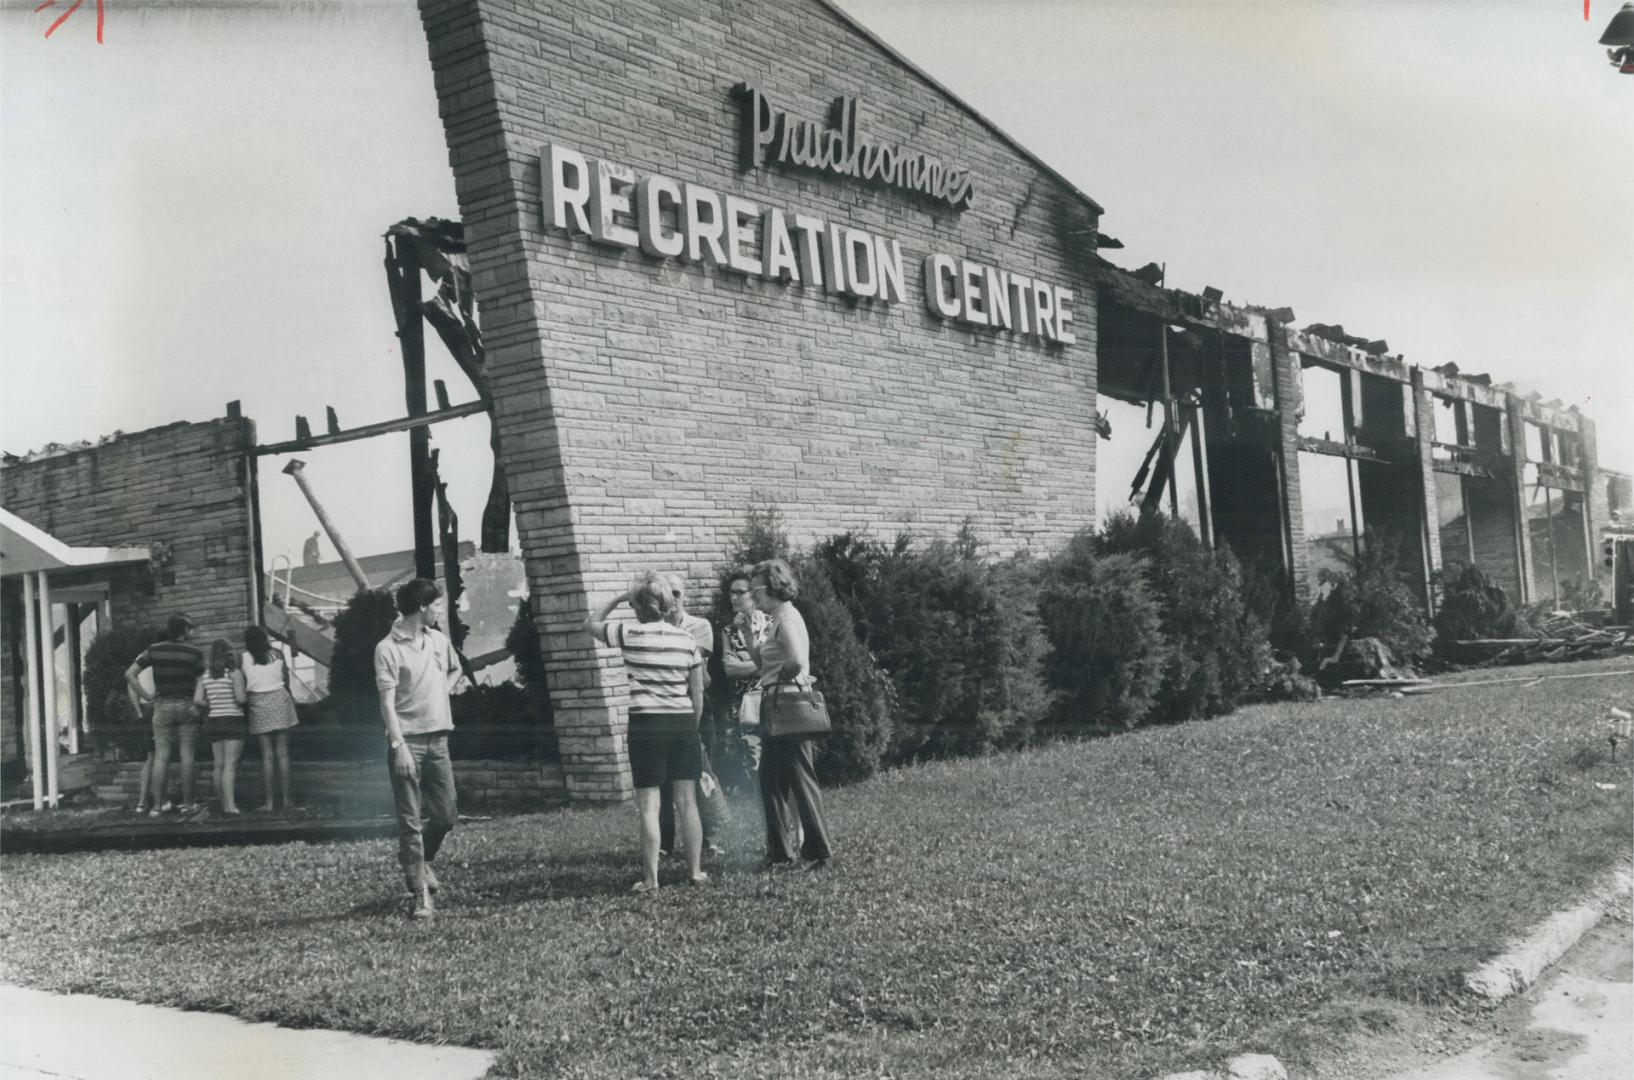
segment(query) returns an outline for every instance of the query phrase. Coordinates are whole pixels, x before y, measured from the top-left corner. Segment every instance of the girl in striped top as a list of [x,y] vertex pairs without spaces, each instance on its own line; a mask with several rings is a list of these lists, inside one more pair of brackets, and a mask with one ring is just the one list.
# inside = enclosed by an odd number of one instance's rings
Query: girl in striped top
[[239,814],[235,798],[236,771],[247,731],[244,707],[247,696],[244,676],[235,663],[235,654],[232,643],[219,637],[211,644],[209,664],[198,683],[193,702],[206,714],[205,726],[212,750],[214,785],[222,811],[227,814]]
[[[645,892],[658,888],[660,789],[668,781],[672,786],[676,814],[686,854],[691,883],[702,884],[709,880],[700,865],[702,837],[695,792],[703,764],[697,728],[703,704],[703,662],[691,633],[666,622],[676,602],[667,577],[651,570],[640,574],[627,592],[611,598],[585,622],[587,631],[599,642],[621,651],[629,683],[628,730],[627,748],[640,824],[642,875],[632,891]],[[636,621],[609,621],[613,609],[627,602],[636,615]]]

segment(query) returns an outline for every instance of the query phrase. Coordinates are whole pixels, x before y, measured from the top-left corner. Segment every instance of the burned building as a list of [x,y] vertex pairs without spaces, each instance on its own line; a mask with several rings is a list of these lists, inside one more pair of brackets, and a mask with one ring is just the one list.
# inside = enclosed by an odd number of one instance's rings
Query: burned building
[[[1387,342],[1347,335],[1343,327],[1316,324],[1297,329],[1292,310],[1232,305],[1212,290],[1202,296],[1165,288],[1105,263],[1099,274],[1099,388],[1102,398],[1145,404],[1161,401],[1165,363],[1176,436],[1175,470],[1198,494],[1190,517],[1205,539],[1230,546],[1244,561],[1274,572],[1292,598],[1309,599],[1320,584],[1320,569],[1359,549],[1367,531],[1396,546],[1399,564],[1429,611],[1435,607],[1434,583],[1443,569],[1455,563],[1478,565],[1517,602],[1564,601],[1571,587],[1607,576],[1591,556],[1601,530],[1631,508],[1623,475],[1599,468],[1594,422],[1580,411],[1494,385],[1487,375],[1463,375],[1453,363],[1425,370],[1389,353]],[[1164,482],[1153,470],[1145,490]],[[1149,498],[1148,504],[1167,511],[1172,504]]]
[[644,566],[710,570],[754,501],[773,500],[799,540],[845,528],[949,530],[967,520],[995,550],[1052,550],[1124,490],[1096,490],[1098,443],[1108,402],[1162,409],[1158,443],[1135,486],[1136,500],[1169,511],[1182,484],[1201,534],[1269,572],[1289,597],[1311,595],[1321,561],[1355,549],[1366,529],[1390,539],[1427,607],[1436,571],[1455,559],[1478,561],[1521,600],[1554,596],[1590,566],[1590,539],[1613,508],[1588,418],[1444,369],[1421,369],[1335,326],[1294,327],[1293,313],[1181,293],[1107,263],[1098,245],[1099,205],[826,0],[748,7],[723,0],[653,3],[638,26],[587,2],[540,11],[517,0],[420,0],[487,343],[500,451],[521,534],[570,786],[581,799],[623,795],[622,667],[581,632],[584,614]]
[[[576,800],[627,796],[623,665],[582,631],[585,616],[641,568],[680,569],[707,580],[754,504],[774,502],[798,542],[843,530],[949,532],[967,522],[992,550],[1047,553],[1124,501],[1179,515],[1268,575],[1289,600],[1313,595],[1323,567],[1356,550],[1368,530],[1392,543],[1427,609],[1434,609],[1436,573],[1454,562],[1476,562],[1519,601],[1561,598],[1576,579],[1606,577],[1595,550],[1602,527],[1630,507],[1626,479],[1602,470],[1589,417],[1455,369],[1409,365],[1384,342],[1297,320],[1292,311],[1183,292],[1107,261],[1098,203],[827,0],[748,5],[726,0],[657,0],[638,9],[571,0],[544,8],[519,0],[419,0],[464,227],[438,330],[476,386],[479,400],[376,426],[378,434],[484,410],[492,415],[501,489],[515,513],[568,789]],[[178,583],[215,558],[256,559],[253,522],[225,550],[156,522],[121,534],[172,547]],[[432,570],[430,477],[416,473],[416,572]],[[418,324],[420,272],[407,268],[393,297],[405,352]],[[49,499],[11,506],[32,466],[6,477],[6,507],[49,532]],[[231,618],[267,611],[254,594],[266,567],[241,570]],[[239,436],[235,461],[349,437],[344,432],[266,448]],[[233,480],[253,503],[253,467]]]

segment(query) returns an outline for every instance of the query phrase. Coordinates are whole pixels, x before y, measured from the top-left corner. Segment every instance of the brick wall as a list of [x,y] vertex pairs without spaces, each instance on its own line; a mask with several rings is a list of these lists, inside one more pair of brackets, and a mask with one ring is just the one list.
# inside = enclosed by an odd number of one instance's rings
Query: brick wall
[[[998,551],[1051,548],[1093,519],[1096,318],[1091,272],[1094,207],[817,0],[756,4],[735,0],[654,0],[609,7],[591,0],[540,7],[520,0],[420,0],[480,303],[501,443],[549,670],[557,730],[574,797],[623,798],[628,782],[622,747],[623,668],[579,629],[588,609],[649,564],[708,574],[756,498],[776,500],[797,543],[847,528],[952,532],[966,517]],[[903,301],[885,305],[604,246],[542,226],[538,153],[545,142],[773,207],[802,212],[901,241],[906,275]],[[739,117],[731,90],[748,80],[792,114],[821,121],[838,95],[859,95],[863,133],[974,170],[978,198],[962,214],[906,193],[823,174],[738,170]],[[1030,338],[941,322],[925,309],[918,266],[933,251],[1001,267],[1073,289],[1076,344],[1049,348]]]
[[1471,528],[1474,562],[1491,580],[1502,588],[1513,603],[1523,603],[1522,573],[1518,547],[1517,513],[1510,480],[1469,477],[1465,483],[1466,507]]
[[[117,625],[163,622],[172,612],[185,611],[197,621],[198,638],[206,642],[217,635],[238,640],[253,617],[250,512],[242,452],[254,443],[253,424],[238,417],[198,423],[180,423],[120,437],[102,445],[0,467],[0,506],[71,546],[146,546],[159,541],[171,546],[171,559],[156,577],[146,564],[52,574],[52,588],[107,581],[112,618]],[[0,660],[0,729],[5,730],[5,760],[13,760],[20,683],[13,678],[11,649]],[[13,626],[20,627],[21,589],[7,582],[1,633],[10,641]]]
[[[560,764],[504,761],[457,761],[454,768],[457,798],[463,809],[489,805],[523,806],[540,809],[565,804],[567,797]],[[291,765],[291,796],[298,804],[318,804],[351,815],[370,816],[394,811],[389,777],[383,761],[313,762],[294,761]],[[134,804],[139,790],[139,763],[99,763],[91,774],[95,798],[101,802]],[[253,750],[245,750],[235,784],[235,799],[244,810],[260,805],[263,795],[260,764]],[[195,775],[195,797],[202,799],[214,795],[208,747],[201,740]],[[179,764],[172,760],[167,787],[173,800],[179,796]]]

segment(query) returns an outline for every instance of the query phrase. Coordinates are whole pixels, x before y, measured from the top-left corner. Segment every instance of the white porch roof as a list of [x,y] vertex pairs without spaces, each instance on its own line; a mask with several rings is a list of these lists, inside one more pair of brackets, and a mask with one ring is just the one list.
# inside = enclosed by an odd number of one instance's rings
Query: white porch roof
[[9,577],[26,573],[145,562],[149,557],[149,549],[142,547],[90,547],[69,545],[0,507],[0,577]]

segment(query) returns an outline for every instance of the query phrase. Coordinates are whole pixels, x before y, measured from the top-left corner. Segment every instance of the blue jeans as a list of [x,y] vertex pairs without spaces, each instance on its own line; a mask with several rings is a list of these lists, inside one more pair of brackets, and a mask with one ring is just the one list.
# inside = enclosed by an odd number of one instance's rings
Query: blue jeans
[[423,867],[434,859],[444,839],[456,824],[458,815],[452,765],[448,747],[448,732],[425,735],[405,735],[405,744],[415,764],[416,776],[401,779],[391,767],[393,752],[388,747],[387,756],[399,833],[399,860],[409,889],[418,894],[422,879]]

